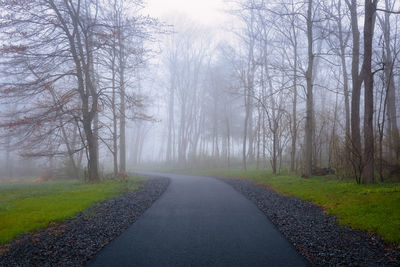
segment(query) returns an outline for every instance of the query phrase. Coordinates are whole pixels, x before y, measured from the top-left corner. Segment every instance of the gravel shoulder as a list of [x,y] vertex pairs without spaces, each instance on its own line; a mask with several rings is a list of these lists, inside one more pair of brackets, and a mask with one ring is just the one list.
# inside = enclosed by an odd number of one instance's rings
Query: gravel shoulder
[[0,266],[82,266],[113,239],[119,235],[140,217],[163,193],[170,183],[170,179],[159,177],[151,177],[142,183],[142,187],[137,191],[131,193],[127,193],[98,203],[86,210],[77,214],[74,219],[69,219],[61,223],[55,223],[45,229],[18,237],[10,243],[0,247]]
[[335,217],[331,215],[325,214],[321,208],[309,202],[293,197],[288,197],[280,195],[266,187],[255,183],[249,180],[236,178],[216,178],[225,182],[230,185],[257,205],[260,210],[269,218],[278,229],[313,266],[330,266],[334,265],[357,266],[400,266],[400,250],[393,245],[385,243],[379,236],[345,226],[338,225]]

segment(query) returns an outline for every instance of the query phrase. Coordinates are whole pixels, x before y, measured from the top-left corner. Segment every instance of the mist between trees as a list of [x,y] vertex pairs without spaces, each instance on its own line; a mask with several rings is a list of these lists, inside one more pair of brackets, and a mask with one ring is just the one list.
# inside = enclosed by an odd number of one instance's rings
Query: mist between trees
[[373,183],[398,175],[400,171],[400,145],[398,124],[399,50],[399,4],[392,0],[276,1],[247,0],[226,2],[226,8],[233,25],[225,25],[222,36],[205,27],[175,16],[173,26],[143,14],[143,1],[103,0],[80,0],[74,1],[46,0],[24,1],[20,0],[1,3],[1,128],[6,165],[1,176],[23,175],[21,165],[12,167],[12,162],[26,162],[31,165],[63,170],[64,175],[95,181],[108,173],[125,176],[126,171],[143,163],[155,162],[177,167],[223,167],[240,166],[245,169],[249,166],[269,167],[275,175],[284,170],[298,173],[305,177],[323,173],[334,173],[341,177],[352,177],[359,183]]

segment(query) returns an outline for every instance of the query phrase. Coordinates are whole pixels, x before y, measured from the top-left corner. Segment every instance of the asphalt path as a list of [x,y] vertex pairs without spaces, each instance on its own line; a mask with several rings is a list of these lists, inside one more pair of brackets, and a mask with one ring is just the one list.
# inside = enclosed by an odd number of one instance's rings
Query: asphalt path
[[[92,260],[88,262],[88,266],[308,266],[307,262],[282,235],[255,205],[228,185],[214,178],[172,174],[157,174],[157,175],[171,178],[171,183],[165,192],[136,222],[104,248]],[[142,173],[146,175],[155,175],[155,173]]]

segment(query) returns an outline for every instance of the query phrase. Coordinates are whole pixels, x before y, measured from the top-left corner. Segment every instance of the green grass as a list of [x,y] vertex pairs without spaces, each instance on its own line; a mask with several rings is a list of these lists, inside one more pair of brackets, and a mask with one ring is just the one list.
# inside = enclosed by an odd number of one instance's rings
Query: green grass
[[117,180],[110,180],[94,184],[89,184],[78,181],[59,181],[40,183],[28,183],[28,182],[13,184],[0,184],[0,245],[8,242],[20,234],[46,227],[53,221],[61,221],[69,217],[73,217],[75,213],[86,209],[94,203],[117,195],[129,191],[136,191],[139,187],[138,182],[143,179],[137,177],[130,178],[125,182]]
[[295,175],[290,175],[274,176],[270,171],[262,170],[251,170],[247,171],[239,170],[230,170],[217,169],[213,170],[208,170],[196,171],[197,175],[234,177],[246,178],[267,186],[279,193],[288,196],[295,196],[305,200],[310,201],[322,207],[328,213],[336,216],[340,224],[346,225],[363,230],[378,234],[385,240],[393,243],[400,244],[400,183],[382,183],[374,185],[358,185],[353,181],[347,180],[345,181],[336,179],[336,177],[316,177],[305,179]]

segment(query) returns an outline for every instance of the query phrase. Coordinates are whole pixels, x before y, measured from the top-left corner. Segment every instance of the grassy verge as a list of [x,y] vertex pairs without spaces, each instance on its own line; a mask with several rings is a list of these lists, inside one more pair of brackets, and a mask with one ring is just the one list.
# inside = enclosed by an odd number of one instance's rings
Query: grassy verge
[[304,179],[298,176],[292,175],[273,176],[271,172],[264,170],[251,170],[247,171],[239,170],[228,170],[216,169],[212,170],[195,171],[197,175],[216,176],[237,177],[250,179],[267,186],[279,193],[288,196],[295,196],[322,206],[327,213],[335,215],[338,219],[339,223],[363,230],[378,234],[385,240],[393,243],[400,244],[400,183],[384,183],[373,185],[358,185],[352,181],[342,181],[332,177],[315,177],[308,179]]
[[57,221],[61,221],[67,218],[72,217],[75,213],[86,209],[94,203],[117,195],[129,191],[136,191],[139,187],[138,182],[143,178],[130,178],[125,182],[114,180],[109,180],[101,183],[93,184],[87,184],[80,181],[59,181],[40,183],[34,183],[0,184],[0,245],[8,242],[19,234],[47,227],[50,222]]

